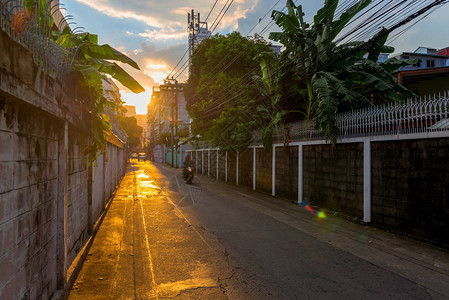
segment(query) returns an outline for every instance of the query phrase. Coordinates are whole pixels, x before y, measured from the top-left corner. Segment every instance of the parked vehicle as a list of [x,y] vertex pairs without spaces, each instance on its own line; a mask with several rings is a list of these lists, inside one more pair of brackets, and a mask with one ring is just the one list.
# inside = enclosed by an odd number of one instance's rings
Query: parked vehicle
[[134,158],[138,158],[138,154],[136,153],[132,153],[131,156],[131,158],[136,159]]
[[194,180],[194,175],[193,168],[190,166],[185,166],[183,170],[183,178],[187,184],[192,184],[193,178]]
[[141,160],[145,161],[143,160],[146,160],[146,153],[139,153],[138,158],[139,162]]

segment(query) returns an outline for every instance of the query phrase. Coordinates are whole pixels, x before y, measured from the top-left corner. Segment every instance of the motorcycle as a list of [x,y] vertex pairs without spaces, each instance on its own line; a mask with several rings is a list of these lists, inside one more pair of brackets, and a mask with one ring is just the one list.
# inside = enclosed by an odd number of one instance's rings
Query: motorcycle
[[187,184],[192,184],[193,179],[194,177],[194,173],[192,167],[188,166],[183,169],[183,178]]

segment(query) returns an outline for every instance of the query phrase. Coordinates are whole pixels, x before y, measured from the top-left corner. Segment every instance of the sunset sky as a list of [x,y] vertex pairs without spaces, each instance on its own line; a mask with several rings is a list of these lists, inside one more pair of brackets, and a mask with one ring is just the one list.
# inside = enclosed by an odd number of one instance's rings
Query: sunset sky
[[[124,87],[120,86],[123,100],[129,105],[135,105],[138,114],[145,114],[153,86],[157,86],[172,70],[187,49],[187,13],[192,9],[200,12],[203,21],[216,1],[212,0],[167,0],[163,1],[147,0],[130,0],[126,1],[118,0],[60,0],[61,4],[66,10],[62,13],[73,16],[71,27],[82,26],[84,31],[99,34],[99,43],[106,43],[128,55],[137,62],[141,69],[140,72],[127,67],[126,70],[144,86],[147,92],[135,95],[130,93]],[[234,31],[239,31],[244,35],[248,33],[253,26],[257,25],[250,35],[260,32],[270,21],[270,13],[264,18],[268,11],[278,2],[274,9],[282,10],[285,6],[285,0],[234,0],[233,4],[221,22],[216,33],[228,33]],[[449,37],[448,33],[449,23],[449,5],[445,5],[433,13],[397,39],[390,45],[396,48],[396,52],[413,51],[420,46],[443,48],[449,46]],[[306,20],[310,21],[314,14],[323,4],[325,0],[299,0],[296,4],[303,4],[306,16]],[[208,21],[210,26],[227,0],[219,0]],[[181,82],[186,80],[187,76],[186,72],[177,79]],[[265,34],[265,38],[270,31],[276,31],[277,27],[273,26]]]

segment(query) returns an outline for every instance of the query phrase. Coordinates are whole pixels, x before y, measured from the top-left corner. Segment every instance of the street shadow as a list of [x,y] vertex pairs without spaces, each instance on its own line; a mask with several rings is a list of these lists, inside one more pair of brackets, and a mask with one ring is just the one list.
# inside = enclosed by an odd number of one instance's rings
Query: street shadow
[[166,182],[165,191],[169,193],[174,203],[178,206],[183,207],[187,207],[197,205],[201,199],[202,195],[202,188],[199,179],[195,178],[192,184],[186,184],[181,175],[174,175]]

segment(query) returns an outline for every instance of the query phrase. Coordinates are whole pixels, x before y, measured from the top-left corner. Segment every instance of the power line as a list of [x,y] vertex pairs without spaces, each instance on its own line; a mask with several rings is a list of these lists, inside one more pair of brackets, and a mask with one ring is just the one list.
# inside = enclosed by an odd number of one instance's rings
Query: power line
[[[208,38],[212,35],[212,33],[216,30],[222,19],[234,1],[235,0],[227,0],[227,1],[217,16],[212,24],[211,29],[211,33],[209,37]],[[189,60],[187,60],[180,69],[180,71],[182,67],[182,71],[180,73],[179,71],[173,74],[173,78],[175,76],[176,80],[184,71],[188,66],[188,64]],[[203,43],[202,42],[199,46],[200,50],[203,45]],[[228,7],[225,9],[226,5]],[[225,10],[224,12],[223,14],[223,10]],[[220,20],[217,19],[220,18]],[[228,2],[231,1],[230,3]],[[221,18],[220,16],[221,14]]]
[[[188,49],[187,49],[181,58],[173,69],[168,75],[167,77],[171,77],[169,76],[175,71],[177,67],[181,62],[188,52]],[[215,7],[218,2],[218,0],[215,0],[214,4],[213,5],[209,11],[208,16],[207,14],[205,21],[203,22],[207,22],[208,19]],[[203,29],[204,24],[202,24],[200,28],[200,30]]]
[[[416,11],[412,14],[407,17],[407,18],[400,20],[400,18],[395,18],[396,24],[392,26],[391,31],[409,22],[418,16],[424,12],[422,11],[427,11],[433,7],[433,9],[425,15],[428,15],[438,7],[437,5],[443,5],[447,3],[447,1],[435,1],[431,3],[427,1],[426,5],[419,6],[420,10]],[[390,15],[396,13],[392,8],[397,8],[398,3],[393,3],[394,5],[388,10],[391,14],[383,15],[385,17],[382,19],[386,19],[390,17]],[[366,19],[370,20],[376,17],[384,11],[380,9]],[[234,99],[227,99],[226,103],[230,101]],[[419,22],[419,20],[412,25],[408,27],[410,27]],[[215,108],[217,108],[223,104],[221,103]],[[327,49],[323,49],[323,52],[329,50]],[[392,4],[391,0],[388,4]],[[376,6],[380,4],[377,2]],[[246,74],[252,73],[251,71]],[[404,2],[398,4],[404,4]],[[320,53],[316,54],[320,56]],[[409,10],[408,12],[413,12]],[[217,97],[221,95],[217,95]]]
[[[212,71],[210,75],[215,74],[212,79],[208,81],[212,82],[215,80],[219,73],[223,72],[225,70],[235,62],[241,56],[244,51],[245,50],[241,50],[238,54],[234,56],[233,60],[220,70],[218,69],[219,67],[219,63]],[[264,19],[280,1],[280,0],[272,7],[268,11],[260,20]],[[262,30],[266,30],[268,25],[270,26],[267,28],[269,28],[273,25],[273,21],[272,21],[268,23],[269,24]],[[231,53],[227,53],[220,61],[224,61],[230,54]],[[251,31],[259,24],[257,22],[256,25],[248,32],[246,36],[248,36]],[[282,10],[282,11],[286,9],[286,5]],[[262,31],[258,34],[261,35],[263,34]]]

